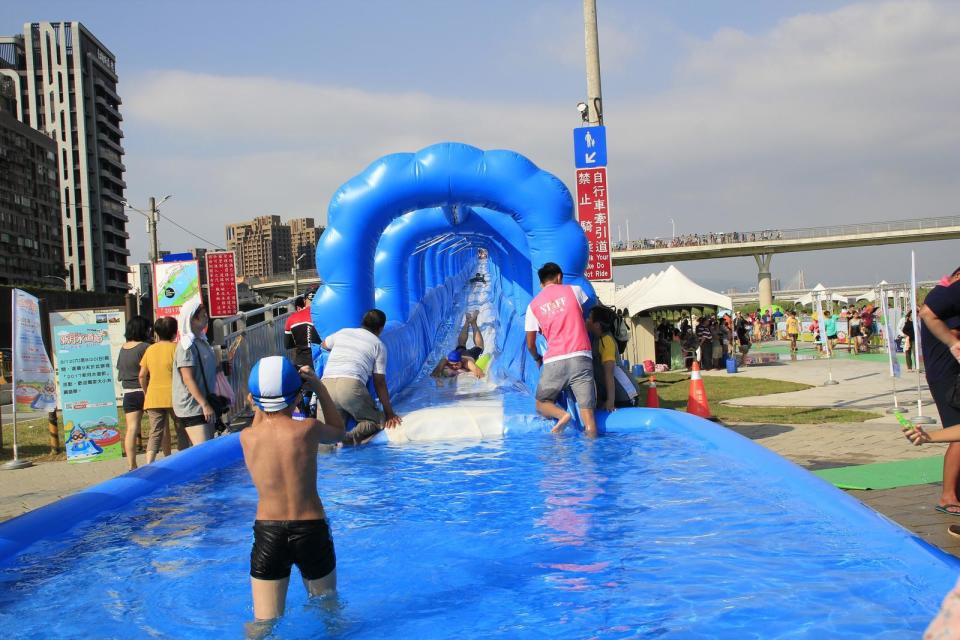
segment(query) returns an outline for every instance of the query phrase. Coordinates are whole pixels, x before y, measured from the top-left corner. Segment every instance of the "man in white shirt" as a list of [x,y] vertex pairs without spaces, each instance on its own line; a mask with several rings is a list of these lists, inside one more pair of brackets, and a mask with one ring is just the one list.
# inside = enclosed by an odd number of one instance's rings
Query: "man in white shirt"
[[[335,332],[324,340],[322,347],[330,351],[324,370],[322,382],[345,421],[349,417],[356,421],[357,426],[346,434],[345,443],[359,444],[375,435],[385,427],[392,428],[401,423],[401,418],[393,412],[385,377],[387,357],[386,348],[379,337],[386,323],[386,315],[378,309],[372,309],[364,315],[360,328],[348,328]],[[377,408],[365,385],[372,374],[375,389],[384,411]]]

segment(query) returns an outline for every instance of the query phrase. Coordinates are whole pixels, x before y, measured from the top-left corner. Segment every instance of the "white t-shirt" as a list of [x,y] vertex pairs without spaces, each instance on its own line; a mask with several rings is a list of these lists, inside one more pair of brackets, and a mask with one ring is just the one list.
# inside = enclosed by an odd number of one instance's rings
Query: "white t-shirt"
[[362,328],[348,328],[335,332],[324,340],[325,345],[331,349],[322,378],[353,378],[365,384],[372,373],[386,375],[387,354],[385,344],[374,333]]

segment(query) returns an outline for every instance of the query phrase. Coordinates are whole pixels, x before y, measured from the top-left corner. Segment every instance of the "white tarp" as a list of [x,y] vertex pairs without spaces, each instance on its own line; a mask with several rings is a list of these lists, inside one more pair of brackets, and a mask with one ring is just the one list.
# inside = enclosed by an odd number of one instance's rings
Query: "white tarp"
[[699,307],[708,306],[720,308],[732,309],[732,302],[730,297],[699,286],[671,264],[666,270],[646,277],[618,290],[615,295],[615,303],[618,308],[627,308],[631,315],[654,309],[672,307]]
[[[804,306],[813,304],[814,300],[819,298],[821,301],[825,301],[827,297],[826,292],[827,290],[822,283],[818,283],[813,289],[812,291],[796,299],[796,303]],[[848,298],[836,293],[831,293],[830,296],[832,300],[846,304],[848,302]]]

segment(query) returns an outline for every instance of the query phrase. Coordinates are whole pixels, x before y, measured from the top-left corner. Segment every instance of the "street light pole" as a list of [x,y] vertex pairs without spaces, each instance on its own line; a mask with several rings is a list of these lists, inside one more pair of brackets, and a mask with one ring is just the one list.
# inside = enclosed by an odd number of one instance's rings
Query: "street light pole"
[[300,261],[307,255],[305,253],[299,255],[295,260],[293,267],[291,269],[294,285],[293,295],[295,298],[298,297],[298,269]]
[[155,197],[149,197],[149,214],[147,223],[148,227],[149,247],[149,260],[151,263],[159,261],[159,248],[157,230],[157,223],[158,215]]
[[583,4],[584,14],[585,42],[587,87],[587,120],[589,125],[603,125],[603,118],[599,50],[597,20],[596,0],[584,0]]
[[669,218],[670,222],[672,226],[672,238],[675,239],[676,237],[676,229],[675,222],[673,218]]

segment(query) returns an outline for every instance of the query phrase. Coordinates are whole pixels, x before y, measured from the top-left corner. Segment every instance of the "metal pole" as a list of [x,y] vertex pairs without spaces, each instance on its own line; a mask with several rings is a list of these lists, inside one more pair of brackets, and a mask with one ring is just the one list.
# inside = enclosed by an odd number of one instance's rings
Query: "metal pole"
[[293,292],[293,296],[296,298],[298,295],[298,277],[297,266],[295,265],[291,270],[292,272],[294,285]]
[[588,125],[603,125],[603,117],[600,68],[597,20],[596,0],[583,0],[584,14],[585,44],[586,61],[588,118]]
[[911,304],[912,316],[914,324],[914,335],[916,339],[914,346],[914,354],[916,366],[917,384],[917,415],[911,420],[915,424],[932,424],[936,422],[932,417],[923,415],[922,408],[921,366],[922,356],[921,331],[921,321],[918,315],[917,306],[917,291],[916,268],[915,251],[911,250]]
[[149,258],[150,262],[155,262],[159,260],[159,247],[157,233],[157,227],[158,213],[156,207],[156,202],[155,197],[150,197],[149,201],[148,234],[150,243],[149,248],[150,253]]
[[[8,470],[14,470],[33,466],[29,460],[20,460],[18,454],[17,426],[18,428],[16,391],[17,384],[16,373],[16,352],[14,351],[11,366],[11,377],[12,383],[11,388],[13,392],[12,404],[13,420],[13,459],[4,464],[2,468]],[[16,307],[17,301],[16,294],[16,290],[11,291],[12,309],[11,344],[12,350],[19,350],[19,345],[16,344],[16,335],[17,331],[16,324]]]

